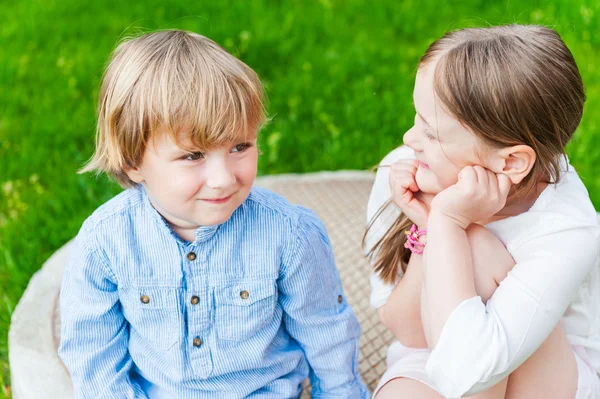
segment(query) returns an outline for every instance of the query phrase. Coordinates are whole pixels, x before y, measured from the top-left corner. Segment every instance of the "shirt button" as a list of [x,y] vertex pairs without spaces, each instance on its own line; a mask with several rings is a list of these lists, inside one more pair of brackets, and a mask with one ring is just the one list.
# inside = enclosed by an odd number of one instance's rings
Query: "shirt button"
[[248,291],[244,290],[240,292],[240,297],[245,300],[249,298],[249,294]]
[[147,295],[142,295],[140,299],[142,303],[147,304],[150,302],[150,297]]
[[200,347],[202,344],[202,339],[199,337],[195,337],[193,341],[193,345],[196,347]]
[[189,252],[187,255],[187,259],[190,261],[194,261],[196,258],[196,254],[193,252]]
[[343,300],[343,299],[342,295],[339,295],[337,300],[339,301],[337,302],[341,304]]
[[194,295],[194,296],[191,297],[191,304],[195,305],[199,303],[199,297]]

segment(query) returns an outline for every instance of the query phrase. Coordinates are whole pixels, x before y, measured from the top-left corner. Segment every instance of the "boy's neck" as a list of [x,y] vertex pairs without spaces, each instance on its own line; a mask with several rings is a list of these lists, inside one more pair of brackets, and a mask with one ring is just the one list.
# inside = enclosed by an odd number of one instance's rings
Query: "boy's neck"
[[194,242],[196,239],[196,229],[188,228],[183,228],[175,226],[171,224],[171,227],[176,234],[182,239],[189,242]]

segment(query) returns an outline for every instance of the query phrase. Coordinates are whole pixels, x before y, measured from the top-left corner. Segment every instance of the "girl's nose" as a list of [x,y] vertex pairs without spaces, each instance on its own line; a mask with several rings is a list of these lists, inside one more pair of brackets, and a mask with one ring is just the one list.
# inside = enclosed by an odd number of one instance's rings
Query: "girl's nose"
[[412,128],[407,131],[404,135],[403,139],[403,143],[412,149],[416,152],[419,152],[423,150],[421,141],[417,134],[415,126],[412,127]]

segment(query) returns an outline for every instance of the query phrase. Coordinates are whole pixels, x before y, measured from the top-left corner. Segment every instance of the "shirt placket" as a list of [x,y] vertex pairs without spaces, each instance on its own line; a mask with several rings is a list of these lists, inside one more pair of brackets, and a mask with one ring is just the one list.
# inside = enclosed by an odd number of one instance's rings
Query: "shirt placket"
[[192,367],[196,376],[200,378],[208,378],[213,370],[213,366],[211,354],[210,329],[210,318],[213,298],[208,288],[207,263],[205,253],[206,246],[200,243],[187,246],[183,255],[183,261],[186,265],[185,269],[187,285],[186,298],[187,314],[188,320],[187,325],[188,331],[186,343]]

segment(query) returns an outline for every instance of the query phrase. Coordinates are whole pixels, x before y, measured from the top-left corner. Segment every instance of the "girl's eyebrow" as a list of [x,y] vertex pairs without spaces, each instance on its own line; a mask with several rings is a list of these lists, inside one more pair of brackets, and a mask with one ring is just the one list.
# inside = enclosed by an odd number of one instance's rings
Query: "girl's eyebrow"
[[418,116],[430,127],[432,126],[424,117],[423,115],[422,115],[417,111]]
[[418,116],[430,127],[432,127],[432,125],[426,120],[422,114],[420,114],[415,105],[414,100],[413,103],[413,107]]

